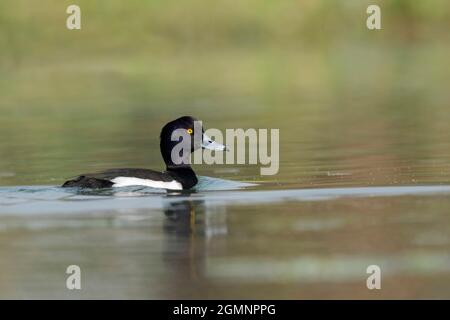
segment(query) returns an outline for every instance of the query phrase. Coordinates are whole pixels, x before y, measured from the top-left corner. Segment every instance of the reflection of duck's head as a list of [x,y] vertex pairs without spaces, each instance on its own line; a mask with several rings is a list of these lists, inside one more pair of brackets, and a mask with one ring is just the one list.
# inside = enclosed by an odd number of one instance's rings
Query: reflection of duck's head
[[184,235],[188,235],[194,232],[197,224],[199,220],[199,216],[204,212],[204,201],[200,200],[182,199],[184,200],[175,201],[171,200],[164,204],[164,213],[167,218],[164,224],[164,228],[167,233],[174,233]]

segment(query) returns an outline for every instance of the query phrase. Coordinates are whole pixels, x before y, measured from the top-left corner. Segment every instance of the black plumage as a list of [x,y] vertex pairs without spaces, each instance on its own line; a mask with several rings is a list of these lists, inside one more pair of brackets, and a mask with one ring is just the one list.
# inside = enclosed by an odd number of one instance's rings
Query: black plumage
[[[171,154],[172,148],[180,141],[172,141],[171,136],[173,131],[177,129],[182,129],[189,130],[190,134],[194,137],[194,121],[198,121],[195,118],[187,116],[182,117],[170,122],[163,127],[160,137],[160,151],[166,165],[166,172],[158,172],[153,170],[138,168],[122,168],[110,169],[96,173],[82,174],[75,178],[65,182],[61,187],[68,187],[91,188],[95,189],[100,188],[108,188],[114,185],[113,179],[120,177],[130,177],[162,182],[170,182],[175,180],[181,184],[184,189],[189,189],[196,185],[198,181],[194,172],[189,164],[174,164],[171,158]],[[202,146],[200,141],[196,142],[192,139],[191,152]]]

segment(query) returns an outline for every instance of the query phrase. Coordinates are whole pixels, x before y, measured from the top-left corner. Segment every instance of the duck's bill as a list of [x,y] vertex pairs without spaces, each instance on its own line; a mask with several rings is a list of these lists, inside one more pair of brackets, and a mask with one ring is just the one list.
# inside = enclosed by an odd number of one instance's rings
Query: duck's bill
[[218,143],[214,141],[205,134],[203,134],[202,148],[205,149],[213,150],[218,151],[228,151],[227,147],[225,145]]

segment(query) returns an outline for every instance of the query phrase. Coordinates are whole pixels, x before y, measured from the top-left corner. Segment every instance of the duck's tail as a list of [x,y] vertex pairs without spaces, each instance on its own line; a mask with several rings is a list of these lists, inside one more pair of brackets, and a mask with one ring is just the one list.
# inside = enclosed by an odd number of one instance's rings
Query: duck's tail
[[74,179],[66,181],[62,186],[63,187],[70,187],[89,188],[95,189],[102,188],[107,188],[112,187],[114,183],[108,180],[91,177],[82,175]]

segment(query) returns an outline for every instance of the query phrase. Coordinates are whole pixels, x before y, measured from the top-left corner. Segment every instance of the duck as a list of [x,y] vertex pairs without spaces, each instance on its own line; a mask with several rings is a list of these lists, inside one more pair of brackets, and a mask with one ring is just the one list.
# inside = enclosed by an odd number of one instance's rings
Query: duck
[[[64,188],[86,188],[93,189],[110,188],[132,186],[142,186],[170,190],[186,190],[191,189],[198,183],[198,179],[190,164],[190,154],[199,148],[220,151],[224,151],[228,150],[226,146],[214,141],[206,135],[202,125],[202,122],[191,116],[182,116],[164,125],[160,134],[160,152],[166,166],[166,170],[162,172],[141,168],[115,168],[93,173],[81,174],[75,178],[66,181],[62,186]],[[184,143],[183,152],[179,152],[180,145],[185,137],[191,137],[191,139],[185,139],[189,145]],[[174,154],[172,155],[173,148],[178,148]]]

